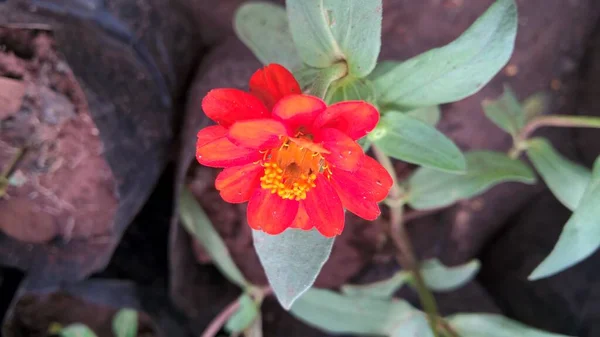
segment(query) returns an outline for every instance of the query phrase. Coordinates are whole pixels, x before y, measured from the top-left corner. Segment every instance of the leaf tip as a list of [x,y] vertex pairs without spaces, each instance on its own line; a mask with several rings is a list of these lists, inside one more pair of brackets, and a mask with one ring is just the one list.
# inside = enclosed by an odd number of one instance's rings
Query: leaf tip
[[547,258],[543,262],[534,269],[527,278],[530,281],[536,281],[553,275],[557,273],[558,271],[549,270],[546,266],[546,262]]

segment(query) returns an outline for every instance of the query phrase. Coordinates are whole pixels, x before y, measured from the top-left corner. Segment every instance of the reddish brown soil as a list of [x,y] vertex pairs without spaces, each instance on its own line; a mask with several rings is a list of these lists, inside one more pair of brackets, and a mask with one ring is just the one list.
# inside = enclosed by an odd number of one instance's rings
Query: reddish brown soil
[[0,167],[6,169],[19,150],[25,150],[24,154],[10,173],[10,183],[0,201],[0,228],[7,234],[20,240],[34,243],[45,242],[57,237],[67,241],[73,238],[84,238],[102,236],[110,231],[117,205],[114,178],[108,165],[103,156],[103,147],[96,128],[88,112],[85,99],[68,66],[56,51],[52,37],[46,32],[26,30],[0,29],[0,93],[0,103]]

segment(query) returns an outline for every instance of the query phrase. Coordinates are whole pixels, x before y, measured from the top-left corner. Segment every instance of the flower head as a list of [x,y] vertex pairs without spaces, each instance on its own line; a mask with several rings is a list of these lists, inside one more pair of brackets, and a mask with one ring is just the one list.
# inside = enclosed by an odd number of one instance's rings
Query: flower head
[[344,208],[365,219],[374,220],[380,215],[378,203],[386,197],[392,184],[392,178],[378,162],[363,153],[356,140],[364,136],[376,126],[380,115],[373,106],[363,101],[346,101],[327,106],[320,98],[302,94],[296,79],[288,70],[278,64],[271,64],[256,72],[250,79],[250,92],[233,89],[216,89],[209,92],[203,100],[202,107],[207,116],[219,125],[205,127],[198,134],[196,157],[202,165],[225,168],[216,178],[216,186],[225,202],[240,203],[248,201],[247,220],[251,228],[271,234],[278,234],[290,227],[307,230],[315,228],[324,236],[331,237],[341,233],[344,226]]

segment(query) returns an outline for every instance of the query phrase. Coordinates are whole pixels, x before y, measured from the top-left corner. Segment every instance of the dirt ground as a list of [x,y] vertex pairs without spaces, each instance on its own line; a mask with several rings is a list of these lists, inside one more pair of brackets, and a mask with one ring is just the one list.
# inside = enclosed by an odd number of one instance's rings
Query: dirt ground
[[66,241],[76,238],[86,238],[104,235],[111,230],[117,204],[113,175],[103,155],[103,148],[98,132],[87,109],[86,100],[69,67],[56,51],[52,37],[49,32],[0,28],[0,88],[2,104],[0,108],[0,166],[9,172],[9,183],[0,200],[0,227],[4,233],[21,241],[33,243],[46,242],[56,238]]
[[[0,31],[0,85],[0,168],[5,168],[20,148],[28,149],[11,173],[11,182],[0,202],[0,229],[7,234],[28,242],[101,236],[108,231],[117,206],[111,171],[101,155],[103,150],[83,95],[47,31]],[[246,87],[250,74],[261,65],[233,35],[230,24],[233,13],[242,0],[226,0],[218,2],[190,1],[188,13],[197,19],[200,43],[207,46],[188,91],[174,106],[186,106],[179,139],[172,140],[179,156],[165,172],[149,202],[127,230],[107,269],[94,277],[132,280],[140,285],[151,286],[171,296],[191,335],[198,335],[213,317],[239,295],[239,290],[221,276],[203,250],[171,217],[179,186],[188,185],[219,231],[244,275],[253,282],[265,285],[266,279],[252,246],[250,230],[245,221],[245,206],[223,203],[213,184],[218,170],[201,167],[192,160],[196,132],[208,123],[199,108],[203,95],[213,87]],[[541,185],[504,184],[474,199],[432,213],[409,212],[411,234],[421,258],[437,257],[451,266],[478,257],[484,266],[476,281],[450,294],[435,294],[442,312],[497,312],[546,330],[584,337],[597,337],[600,326],[599,274],[594,267],[600,259],[599,254],[555,279],[532,283],[526,280],[526,276],[551,248],[568,214]],[[459,102],[444,105],[440,128],[464,150],[480,149],[507,150],[511,139],[487,120],[480,106],[481,100],[497,97],[508,83],[521,99],[543,90],[553,97],[548,113],[576,114],[595,113],[600,64],[600,3],[595,0],[522,0],[518,1],[520,22],[515,52],[508,66],[478,94]],[[479,1],[439,0],[416,1],[384,0],[383,45],[380,58],[401,60],[452,41],[482,13],[493,0]],[[385,215],[372,224],[349,215],[343,235],[337,239],[332,254],[317,281],[319,287],[335,288],[345,283],[363,283],[384,279],[399,270],[382,230],[387,219]],[[570,159],[589,165],[598,152],[598,134],[560,130],[541,131]],[[272,297],[263,304],[265,336],[328,336],[305,325],[283,311]],[[82,320],[104,329],[106,309],[88,303],[80,314],[61,318],[67,321]],[[64,300],[52,296],[39,299],[47,308],[63,308]],[[38,317],[19,306],[20,320],[30,321]],[[400,176],[413,169],[407,164],[395,163]],[[416,294],[404,289],[400,294],[416,304]],[[15,287],[1,287],[0,292],[15,292]]]

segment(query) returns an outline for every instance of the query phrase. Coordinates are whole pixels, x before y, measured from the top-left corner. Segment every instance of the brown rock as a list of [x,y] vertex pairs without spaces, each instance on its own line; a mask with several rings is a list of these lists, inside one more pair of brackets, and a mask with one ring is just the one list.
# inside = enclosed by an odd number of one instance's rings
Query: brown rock
[[12,115],[18,111],[21,106],[22,102],[25,92],[25,84],[21,81],[3,77],[0,77],[0,121]]

